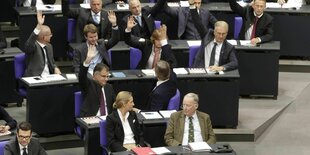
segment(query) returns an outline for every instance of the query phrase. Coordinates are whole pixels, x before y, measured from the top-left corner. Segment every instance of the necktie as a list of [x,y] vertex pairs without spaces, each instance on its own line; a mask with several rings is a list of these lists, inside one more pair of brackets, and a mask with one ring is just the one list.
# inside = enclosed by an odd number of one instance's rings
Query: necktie
[[101,87],[99,91],[99,95],[100,109],[100,114],[101,116],[106,114],[105,109],[105,100],[102,90],[102,89]]
[[194,142],[194,128],[192,120],[194,118],[192,117],[193,116],[189,117],[189,124],[188,139],[188,143],[193,142]]
[[99,15],[98,14],[94,14],[93,19],[95,23],[99,24],[100,22],[98,18]]
[[[48,65],[49,73],[52,74],[54,73],[51,63],[49,62],[47,48],[45,45],[42,49],[43,58],[46,65],[47,64]],[[45,49],[45,53],[44,51]]]
[[160,48],[158,48],[154,47],[154,60],[153,61],[152,68],[154,68],[157,63],[158,62],[160,58],[159,59],[160,52]]
[[28,155],[26,151],[26,148],[23,148],[23,152],[22,155]]
[[251,34],[251,39],[255,38],[256,30],[256,26],[258,21],[258,17],[255,17],[255,18],[252,31]]
[[36,0],[31,0],[31,6],[36,6]]
[[212,49],[211,54],[209,65],[209,66],[213,66],[215,62],[215,56],[217,43],[215,42],[214,41],[214,45]]
[[141,16],[136,16],[136,19],[140,27],[142,27],[142,23]]

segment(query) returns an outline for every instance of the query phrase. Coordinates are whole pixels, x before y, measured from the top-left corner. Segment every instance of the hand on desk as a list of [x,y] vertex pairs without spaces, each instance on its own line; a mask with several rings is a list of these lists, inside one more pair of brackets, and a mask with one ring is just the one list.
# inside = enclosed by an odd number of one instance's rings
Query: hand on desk
[[0,125],[0,133],[8,132],[7,131],[11,128],[9,126],[5,125]]
[[223,71],[226,69],[222,66],[209,66],[209,70],[212,71]]
[[262,41],[258,38],[260,37],[256,37],[256,38],[251,39],[251,44],[254,45],[255,45],[261,42]]

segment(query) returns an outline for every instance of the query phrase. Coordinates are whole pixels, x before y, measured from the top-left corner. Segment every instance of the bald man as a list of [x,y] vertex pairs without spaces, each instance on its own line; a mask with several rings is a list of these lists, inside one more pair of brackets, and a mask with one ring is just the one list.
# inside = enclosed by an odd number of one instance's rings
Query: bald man
[[235,49],[231,44],[227,42],[226,38],[228,31],[228,24],[224,21],[216,21],[214,30],[210,29],[209,30],[205,28],[199,19],[199,16],[194,5],[193,0],[189,0],[191,15],[193,19],[195,25],[202,39],[201,42],[201,46],[195,58],[194,62],[193,67],[200,68],[207,68],[212,71],[226,71],[236,69],[238,65],[238,62],[235,53]]
[[49,27],[45,25],[43,25],[45,17],[41,14],[43,13],[39,11],[37,13],[37,19],[38,23],[36,27],[33,32],[28,39],[25,44],[26,64],[26,69],[24,75],[25,76],[45,76],[51,74],[61,74],[60,70],[56,65],[53,56],[53,48],[50,42],[52,35],[51,31]]

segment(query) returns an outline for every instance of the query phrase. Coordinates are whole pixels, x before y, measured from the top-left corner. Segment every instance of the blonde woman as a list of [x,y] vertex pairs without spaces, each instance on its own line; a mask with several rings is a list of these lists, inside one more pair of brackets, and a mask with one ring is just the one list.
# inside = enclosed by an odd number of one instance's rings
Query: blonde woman
[[111,152],[123,151],[130,150],[133,148],[140,146],[144,146],[143,132],[140,129],[139,123],[136,114],[133,110],[134,102],[133,103],[133,98],[131,92],[126,91],[122,91],[117,94],[115,102],[113,104],[113,108],[117,109],[115,110],[111,113],[111,114],[107,116],[106,135],[107,135],[108,147]]

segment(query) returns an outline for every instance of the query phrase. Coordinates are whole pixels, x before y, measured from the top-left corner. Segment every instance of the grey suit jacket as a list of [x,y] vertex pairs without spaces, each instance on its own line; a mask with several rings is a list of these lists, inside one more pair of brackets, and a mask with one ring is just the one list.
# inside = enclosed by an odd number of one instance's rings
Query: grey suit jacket
[[[115,30],[113,29],[112,33],[112,37],[106,42],[103,40],[102,39],[98,40],[98,42],[97,49],[102,58],[102,60],[101,62],[105,64],[110,67],[111,67],[111,62],[108,54],[108,50],[118,43],[120,37],[119,33],[119,29]],[[88,50],[87,43],[85,42],[86,43],[82,43],[74,50],[73,63],[74,71],[75,73],[79,73],[80,69],[80,67],[83,63],[87,56]]]
[[[179,39],[194,40],[199,40],[201,39],[197,30],[194,25],[193,20],[191,16],[190,9],[187,7],[171,8],[165,3],[164,9],[165,13],[173,17],[177,17],[178,19],[178,31],[177,31]],[[200,8],[199,13],[200,19],[206,29],[215,27],[214,26],[215,22],[217,22],[217,19],[206,9]]]
[[[25,76],[38,76],[42,74],[44,68],[45,62],[44,58],[45,58],[40,45],[36,41],[38,36],[33,32],[32,33],[28,39],[25,43],[25,51],[24,51],[26,55],[26,69],[24,75]],[[57,67],[53,56],[53,48],[51,44],[49,43],[47,44],[46,45],[47,51],[46,51],[48,63],[48,66],[51,74],[55,73],[54,72],[55,67]]]
[[[38,139],[34,138],[31,138],[30,143],[28,145],[28,155],[47,155],[46,151],[43,148],[40,144]],[[20,155],[20,149],[18,143],[17,137],[15,137],[6,144],[4,150],[4,155]]]
[[[184,130],[185,119],[186,117],[183,111],[179,111],[172,114],[171,115],[166,131],[164,138],[167,145],[170,146],[176,146],[181,145],[183,140]],[[198,111],[196,111],[198,119],[199,119],[199,124],[201,129],[201,133],[203,140],[209,144],[213,144],[216,143],[216,138],[214,133],[213,130],[210,118],[208,114]]]

